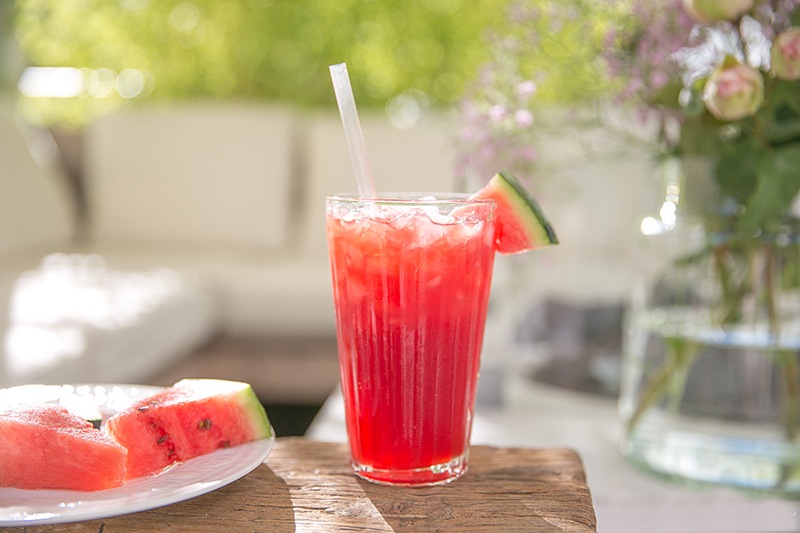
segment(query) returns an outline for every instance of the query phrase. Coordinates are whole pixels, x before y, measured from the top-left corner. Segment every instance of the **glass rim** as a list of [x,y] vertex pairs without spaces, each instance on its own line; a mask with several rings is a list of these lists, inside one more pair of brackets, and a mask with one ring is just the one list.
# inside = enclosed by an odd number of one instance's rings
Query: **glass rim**
[[497,204],[493,199],[475,198],[470,198],[470,194],[466,193],[442,192],[387,192],[375,197],[361,197],[356,193],[339,193],[326,196],[326,202],[335,201],[347,203],[356,203],[382,205],[432,205],[455,204],[459,205],[472,204]]

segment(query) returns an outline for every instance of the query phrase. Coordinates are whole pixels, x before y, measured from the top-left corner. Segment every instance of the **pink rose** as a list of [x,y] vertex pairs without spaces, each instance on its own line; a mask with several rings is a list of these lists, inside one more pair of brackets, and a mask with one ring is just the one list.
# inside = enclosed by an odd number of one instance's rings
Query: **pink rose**
[[776,36],[771,51],[772,68],[775,74],[778,78],[789,80],[796,80],[800,79],[800,28],[794,27],[783,31]]
[[695,20],[705,23],[711,23],[720,20],[735,20],[752,9],[754,5],[754,0],[682,0],[686,10]]
[[764,99],[764,84],[763,77],[759,71],[748,66],[742,64],[729,55],[724,61],[707,79],[703,94],[703,100],[708,111],[719,120],[731,121],[754,115],[760,107]]

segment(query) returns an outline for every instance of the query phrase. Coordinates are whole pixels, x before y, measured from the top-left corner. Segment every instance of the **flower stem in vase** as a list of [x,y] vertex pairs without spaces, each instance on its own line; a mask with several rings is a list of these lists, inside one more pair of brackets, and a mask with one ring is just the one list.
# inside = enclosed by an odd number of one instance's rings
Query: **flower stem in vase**
[[674,414],[679,410],[681,399],[683,395],[688,370],[697,352],[698,347],[696,343],[681,337],[664,338],[666,350],[666,358],[657,371],[653,373],[642,393],[634,411],[627,422],[627,430],[628,434],[633,432],[644,414],[652,407],[663,399],[665,395],[669,395],[670,412]]
[[778,350],[776,353],[776,358],[783,370],[783,386],[785,406],[784,415],[784,434],[787,441],[792,442],[796,440],[800,426],[800,369],[795,352],[788,350]]
[[[790,350],[776,350],[775,358],[779,365],[783,375],[783,389],[784,407],[783,426],[786,443],[795,443],[800,425],[800,369],[795,352]],[[780,488],[788,484],[797,473],[797,467],[793,465],[783,465],[780,476],[776,484],[776,488]]]
[[[719,321],[721,325],[736,323],[742,320],[742,304],[744,299],[750,291],[749,281],[752,270],[752,257],[746,257],[741,261],[737,261],[737,251],[728,246],[717,246],[713,251],[715,268],[720,285],[722,302],[721,315]],[[737,285],[735,276],[727,264],[728,259],[734,266],[739,262],[744,265],[745,271],[740,274],[741,280]],[[746,248],[741,254],[747,256],[751,255]]]

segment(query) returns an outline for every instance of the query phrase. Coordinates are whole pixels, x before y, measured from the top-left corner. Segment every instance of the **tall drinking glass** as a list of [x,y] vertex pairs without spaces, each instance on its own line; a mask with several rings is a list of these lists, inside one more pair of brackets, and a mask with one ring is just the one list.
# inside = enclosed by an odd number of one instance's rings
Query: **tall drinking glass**
[[452,195],[442,199],[328,197],[326,201],[327,234],[334,294],[341,379],[352,465],[358,476],[377,483],[403,485],[432,485],[450,482],[466,472],[473,410],[495,250],[494,202],[474,201]]

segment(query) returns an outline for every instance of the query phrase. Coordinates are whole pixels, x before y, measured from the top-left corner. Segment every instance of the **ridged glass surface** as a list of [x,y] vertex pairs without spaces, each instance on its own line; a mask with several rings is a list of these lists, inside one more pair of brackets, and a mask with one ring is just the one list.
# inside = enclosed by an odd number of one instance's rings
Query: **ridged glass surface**
[[342,386],[353,465],[358,474],[373,481],[404,484],[430,484],[448,481],[464,472],[494,254],[493,203],[458,203],[446,206],[396,204],[376,206],[368,203],[331,201],[328,210],[328,232],[335,297]]

